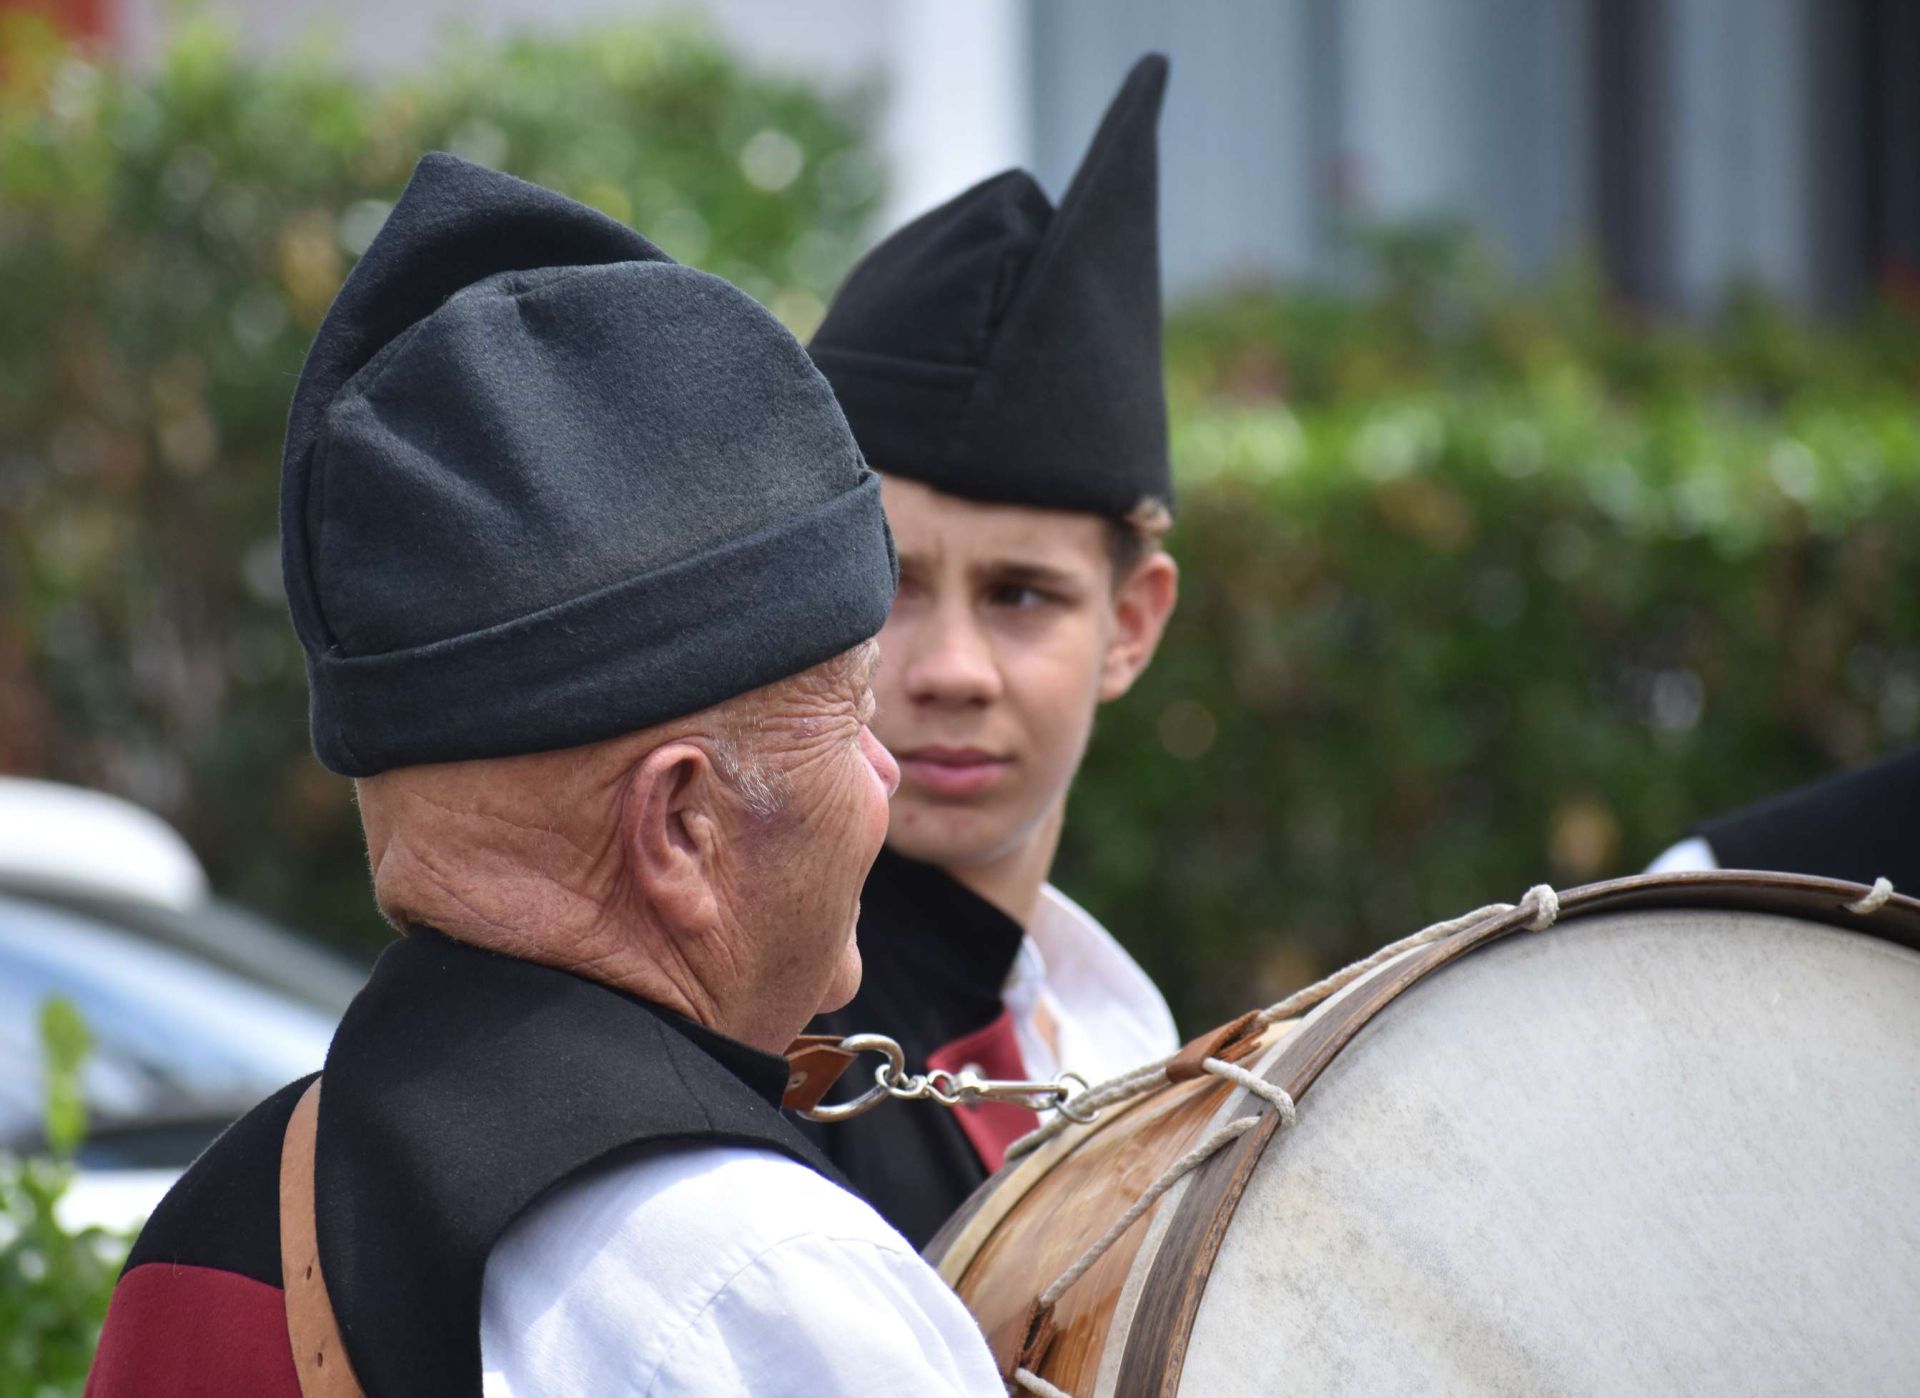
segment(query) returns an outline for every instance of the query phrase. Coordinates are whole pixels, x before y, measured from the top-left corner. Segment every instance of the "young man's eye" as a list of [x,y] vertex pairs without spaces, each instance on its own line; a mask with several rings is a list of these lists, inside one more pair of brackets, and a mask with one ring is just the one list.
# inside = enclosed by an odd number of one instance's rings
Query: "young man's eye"
[[989,602],[995,606],[1019,610],[1027,610],[1055,604],[1059,599],[1052,594],[1031,586],[1016,584],[1004,584],[990,589],[988,596]]

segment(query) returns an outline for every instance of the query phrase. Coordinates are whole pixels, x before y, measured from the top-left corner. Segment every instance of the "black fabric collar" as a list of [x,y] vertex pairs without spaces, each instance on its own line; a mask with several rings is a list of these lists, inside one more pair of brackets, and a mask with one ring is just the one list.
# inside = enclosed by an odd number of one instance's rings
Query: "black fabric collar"
[[1026,935],[1020,923],[944,870],[883,848],[863,888],[861,927],[873,931],[861,940],[862,957],[872,954],[885,961],[908,956],[924,964],[933,963],[967,985],[989,989],[996,1004]]
[[862,987],[850,1005],[815,1022],[814,1029],[827,1032],[874,1030],[896,1037],[916,1063],[929,1051],[987,1024],[1003,1012],[1003,988],[1026,935],[1020,923],[937,867],[883,848],[863,888],[858,933],[863,963]]
[[690,1041],[741,1081],[774,1108],[780,1107],[789,1078],[789,1065],[784,1057],[761,1050],[722,1034],[665,1008],[615,990],[621,996],[647,1011]]
[[500,1234],[528,1205],[578,1169],[635,1146],[701,1143],[757,1145],[777,1150],[842,1184],[839,1174],[777,1111],[786,1076],[785,1063],[634,997],[561,971],[481,951],[426,928],[415,928],[384,954],[337,1032],[324,1072],[316,1163],[316,1208],[321,1256],[342,1334],[361,1384],[371,1397],[479,1393],[479,1314],[485,1262]]

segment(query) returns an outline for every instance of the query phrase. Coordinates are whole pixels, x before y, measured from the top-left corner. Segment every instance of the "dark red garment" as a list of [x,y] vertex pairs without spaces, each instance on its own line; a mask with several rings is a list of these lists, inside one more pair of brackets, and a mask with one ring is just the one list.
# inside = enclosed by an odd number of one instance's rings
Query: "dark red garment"
[[87,1380],[86,1398],[221,1398],[243,1394],[255,1398],[299,1398],[300,1390],[287,1334],[282,1288],[216,1268],[148,1262],[127,1272],[115,1288],[103,1336]]

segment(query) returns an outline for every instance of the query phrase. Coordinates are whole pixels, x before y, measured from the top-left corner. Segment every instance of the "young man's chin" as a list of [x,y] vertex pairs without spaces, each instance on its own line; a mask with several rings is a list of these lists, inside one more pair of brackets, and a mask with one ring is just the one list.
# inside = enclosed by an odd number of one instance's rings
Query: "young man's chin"
[[1016,840],[1013,824],[1000,812],[920,806],[916,802],[914,808],[903,812],[897,805],[886,843],[897,855],[950,870],[987,863],[1003,855]]

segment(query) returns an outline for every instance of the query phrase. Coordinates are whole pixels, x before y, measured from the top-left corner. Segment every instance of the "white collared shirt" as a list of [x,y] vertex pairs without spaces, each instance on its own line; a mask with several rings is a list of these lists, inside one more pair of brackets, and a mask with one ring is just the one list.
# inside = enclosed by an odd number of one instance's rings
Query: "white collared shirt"
[[1661,854],[1644,872],[1654,874],[1675,872],[1717,870],[1720,866],[1708,840],[1695,836],[1680,841]]
[[713,1398],[758,1395],[925,1395],[930,1398],[1005,1394],[995,1364],[974,1321],[937,1275],[870,1206],[808,1168],[767,1148],[706,1145],[646,1154],[577,1176],[531,1207],[504,1234],[485,1265],[481,1335],[484,1398]]
[[[1003,992],[1027,1073],[1034,1078],[1049,1078],[1066,1069],[1094,1084],[1174,1052],[1181,1045],[1170,1008],[1150,978],[1104,927],[1056,887],[1045,884]],[[1059,1041],[1057,1055],[1037,1024],[1049,1018]]]

